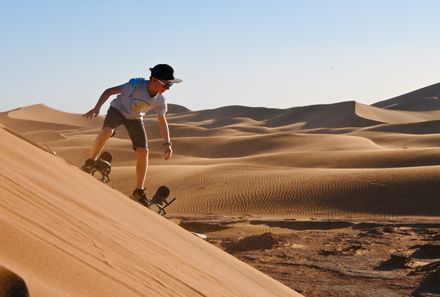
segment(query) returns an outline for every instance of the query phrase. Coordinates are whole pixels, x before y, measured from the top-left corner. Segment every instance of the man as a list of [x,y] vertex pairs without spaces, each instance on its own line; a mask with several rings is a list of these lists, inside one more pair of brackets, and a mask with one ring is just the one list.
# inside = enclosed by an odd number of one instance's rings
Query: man
[[170,88],[175,83],[183,81],[174,77],[174,71],[172,67],[166,64],[159,64],[150,69],[151,73],[149,80],[138,78],[131,79],[128,83],[105,90],[99,99],[95,107],[82,116],[90,119],[98,115],[101,107],[108,99],[112,95],[119,94],[111,103],[105,119],[103,127],[100,133],[96,138],[95,142],[91,150],[90,157],[82,167],[82,170],[89,173],[94,169],[97,164],[97,159],[101,152],[107,140],[114,135],[116,129],[119,125],[123,124],[126,128],[132,141],[133,149],[136,153],[137,160],[136,167],[136,185],[131,197],[145,205],[149,205],[149,201],[146,196],[144,184],[148,166],[148,142],[143,120],[143,116],[148,110],[156,109],[160,132],[164,140],[163,144],[165,151],[164,159],[167,160],[172,157],[172,147],[167,120],[165,115],[167,111],[167,104],[165,98],[162,94]]

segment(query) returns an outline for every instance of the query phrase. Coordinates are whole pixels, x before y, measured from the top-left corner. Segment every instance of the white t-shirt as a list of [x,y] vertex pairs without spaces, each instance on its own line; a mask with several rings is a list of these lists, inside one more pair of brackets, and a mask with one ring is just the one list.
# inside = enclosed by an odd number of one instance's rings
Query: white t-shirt
[[147,85],[148,81],[143,78],[134,78],[122,85],[122,92],[115,99],[111,101],[110,105],[119,111],[128,119],[142,119],[146,112],[150,110],[155,109],[158,115],[164,115],[167,111],[167,105],[165,97],[158,93],[155,97],[150,97],[147,90]]

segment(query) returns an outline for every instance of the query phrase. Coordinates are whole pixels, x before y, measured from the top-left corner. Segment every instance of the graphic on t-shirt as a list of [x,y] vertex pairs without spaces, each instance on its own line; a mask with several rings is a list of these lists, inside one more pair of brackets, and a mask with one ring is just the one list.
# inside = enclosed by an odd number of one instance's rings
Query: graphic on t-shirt
[[140,113],[144,110],[150,105],[148,102],[138,99],[132,98],[130,102],[130,108],[134,111],[138,113]]

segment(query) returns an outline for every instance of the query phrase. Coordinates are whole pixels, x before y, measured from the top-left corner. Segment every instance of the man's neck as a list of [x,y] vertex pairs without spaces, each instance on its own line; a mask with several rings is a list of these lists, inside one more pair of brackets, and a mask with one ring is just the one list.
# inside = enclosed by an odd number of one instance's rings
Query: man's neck
[[155,97],[157,94],[158,93],[150,89],[150,82],[152,81],[148,81],[147,86],[146,84],[147,91],[150,97]]

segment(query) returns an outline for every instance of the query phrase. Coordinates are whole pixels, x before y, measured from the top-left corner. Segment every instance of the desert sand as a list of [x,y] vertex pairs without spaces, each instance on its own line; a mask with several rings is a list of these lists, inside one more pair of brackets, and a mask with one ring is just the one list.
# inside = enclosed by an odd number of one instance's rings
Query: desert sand
[[[28,285],[31,296],[197,296],[299,296],[293,289],[307,296],[408,296],[412,294],[439,293],[440,286],[432,285],[439,278],[440,184],[440,85],[435,85],[371,105],[351,101],[283,109],[229,106],[209,110],[193,111],[179,105],[170,104],[168,116],[173,143],[174,157],[169,162],[162,159],[162,148],[155,116],[150,114],[145,120],[150,146],[150,167],[147,178],[147,192],[151,196],[159,185],[167,185],[177,200],[167,208],[168,215],[164,218],[126,198],[133,188],[135,158],[127,132],[121,126],[105,148],[113,153],[113,166],[110,183],[106,185],[79,170],[103,122],[103,115],[93,120],[38,104],[0,113],[1,179],[0,211],[2,244],[0,250],[2,265],[20,275]],[[407,264],[387,267],[386,260],[399,259]],[[208,235],[206,242],[184,229]],[[424,249],[431,249],[430,256],[419,258]]]

